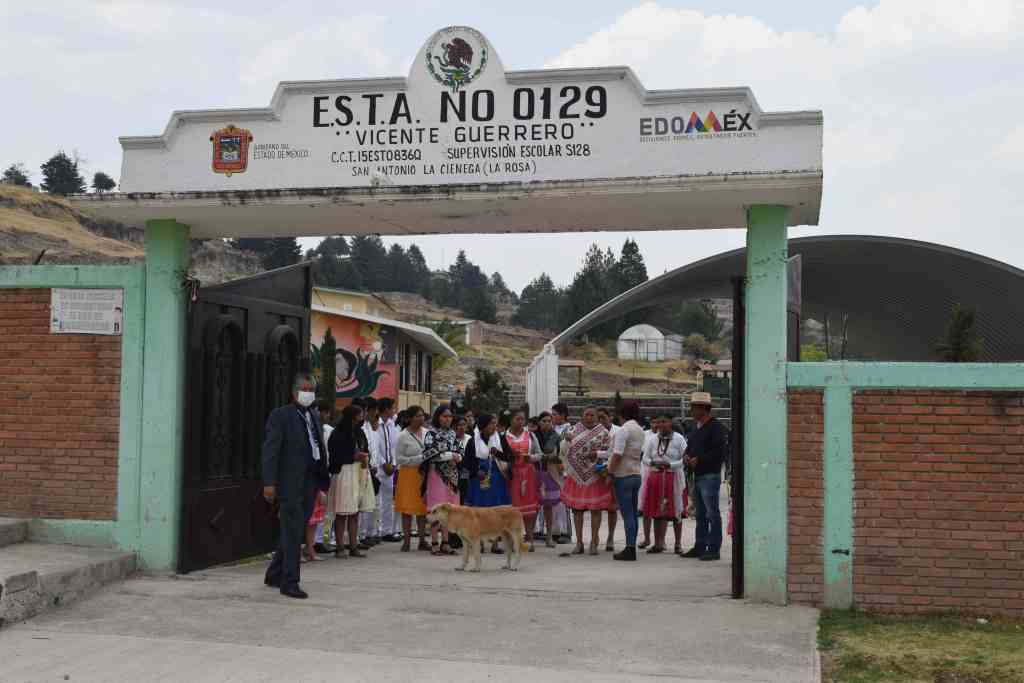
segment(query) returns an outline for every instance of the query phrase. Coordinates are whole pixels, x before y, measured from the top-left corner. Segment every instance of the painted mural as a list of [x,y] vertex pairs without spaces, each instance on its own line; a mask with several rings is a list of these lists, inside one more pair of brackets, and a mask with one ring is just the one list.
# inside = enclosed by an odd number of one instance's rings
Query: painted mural
[[395,328],[337,315],[331,315],[317,312],[312,315],[311,339],[314,371],[318,373],[320,365],[328,360],[319,357],[319,348],[323,341],[325,331],[329,326],[336,341],[337,349],[334,360],[336,375],[336,398],[376,397],[397,397],[397,342]]

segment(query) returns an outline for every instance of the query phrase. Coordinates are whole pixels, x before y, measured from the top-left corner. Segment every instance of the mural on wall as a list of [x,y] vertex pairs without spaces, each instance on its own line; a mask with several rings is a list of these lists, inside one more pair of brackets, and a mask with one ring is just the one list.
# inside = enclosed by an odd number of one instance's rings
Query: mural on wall
[[397,355],[395,330],[387,326],[344,317],[325,314],[314,314],[311,335],[314,369],[317,373],[321,364],[329,361],[320,357],[319,350],[327,327],[331,328],[337,347],[334,360],[336,375],[336,398],[376,397],[397,397]]

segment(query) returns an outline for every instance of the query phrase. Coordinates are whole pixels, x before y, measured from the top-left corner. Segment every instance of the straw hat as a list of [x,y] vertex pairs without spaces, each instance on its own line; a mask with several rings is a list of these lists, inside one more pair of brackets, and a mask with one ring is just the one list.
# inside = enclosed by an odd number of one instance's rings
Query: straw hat
[[690,397],[690,401],[691,405],[702,405],[711,406],[713,403],[711,394],[707,392],[693,392]]

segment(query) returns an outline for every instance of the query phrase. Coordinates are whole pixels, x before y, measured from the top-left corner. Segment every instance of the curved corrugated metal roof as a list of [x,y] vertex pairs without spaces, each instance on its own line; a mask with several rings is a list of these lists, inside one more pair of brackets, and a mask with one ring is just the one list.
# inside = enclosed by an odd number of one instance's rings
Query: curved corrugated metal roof
[[[982,361],[1024,361],[1024,270],[974,253],[932,243],[898,238],[853,235],[801,237],[789,241],[789,255],[802,254],[802,317],[823,320],[826,314],[837,323],[844,314],[849,315],[848,358],[897,361],[934,360],[933,343],[946,329],[952,307],[956,302],[977,310],[977,326],[984,343]],[[741,248],[691,263],[638,286],[599,307],[558,335],[551,343],[557,347],[597,325],[635,310],[691,299],[711,297],[731,298],[733,278],[745,274],[746,250]]]
[[649,324],[641,323],[630,327],[621,333],[618,338],[621,340],[648,339],[663,340],[665,335],[657,328]]

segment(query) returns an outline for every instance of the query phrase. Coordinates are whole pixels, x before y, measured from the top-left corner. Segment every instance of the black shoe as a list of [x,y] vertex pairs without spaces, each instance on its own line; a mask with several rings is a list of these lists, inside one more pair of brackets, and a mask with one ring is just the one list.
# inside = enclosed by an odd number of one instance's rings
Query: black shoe
[[322,543],[315,543],[314,546],[314,550],[319,554],[326,554],[333,553],[335,549],[333,545],[326,545]]
[[391,534],[383,537],[382,540],[383,542],[390,543],[400,542],[404,540],[402,536],[398,534]]
[[298,599],[306,599],[309,597],[307,593],[301,589],[297,587],[291,588],[281,588],[281,594],[287,597]]
[[720,560],[720,553],[709,553],[702,554],[699,559],[701,561],[716,561]]
[[700,558],[707,553],[701,550],[696,547],[694,547],[689,550],[685,552],[680,554],[680,557],[687,558]]
[[636,552],[636,547],[626,547],[621,551],[613,555],[613,559],[619,561],[636,561],[637,557]]
[[555,539],[557,544],[568,544],[572,543],[572,539],[566,535],[560,535]]

